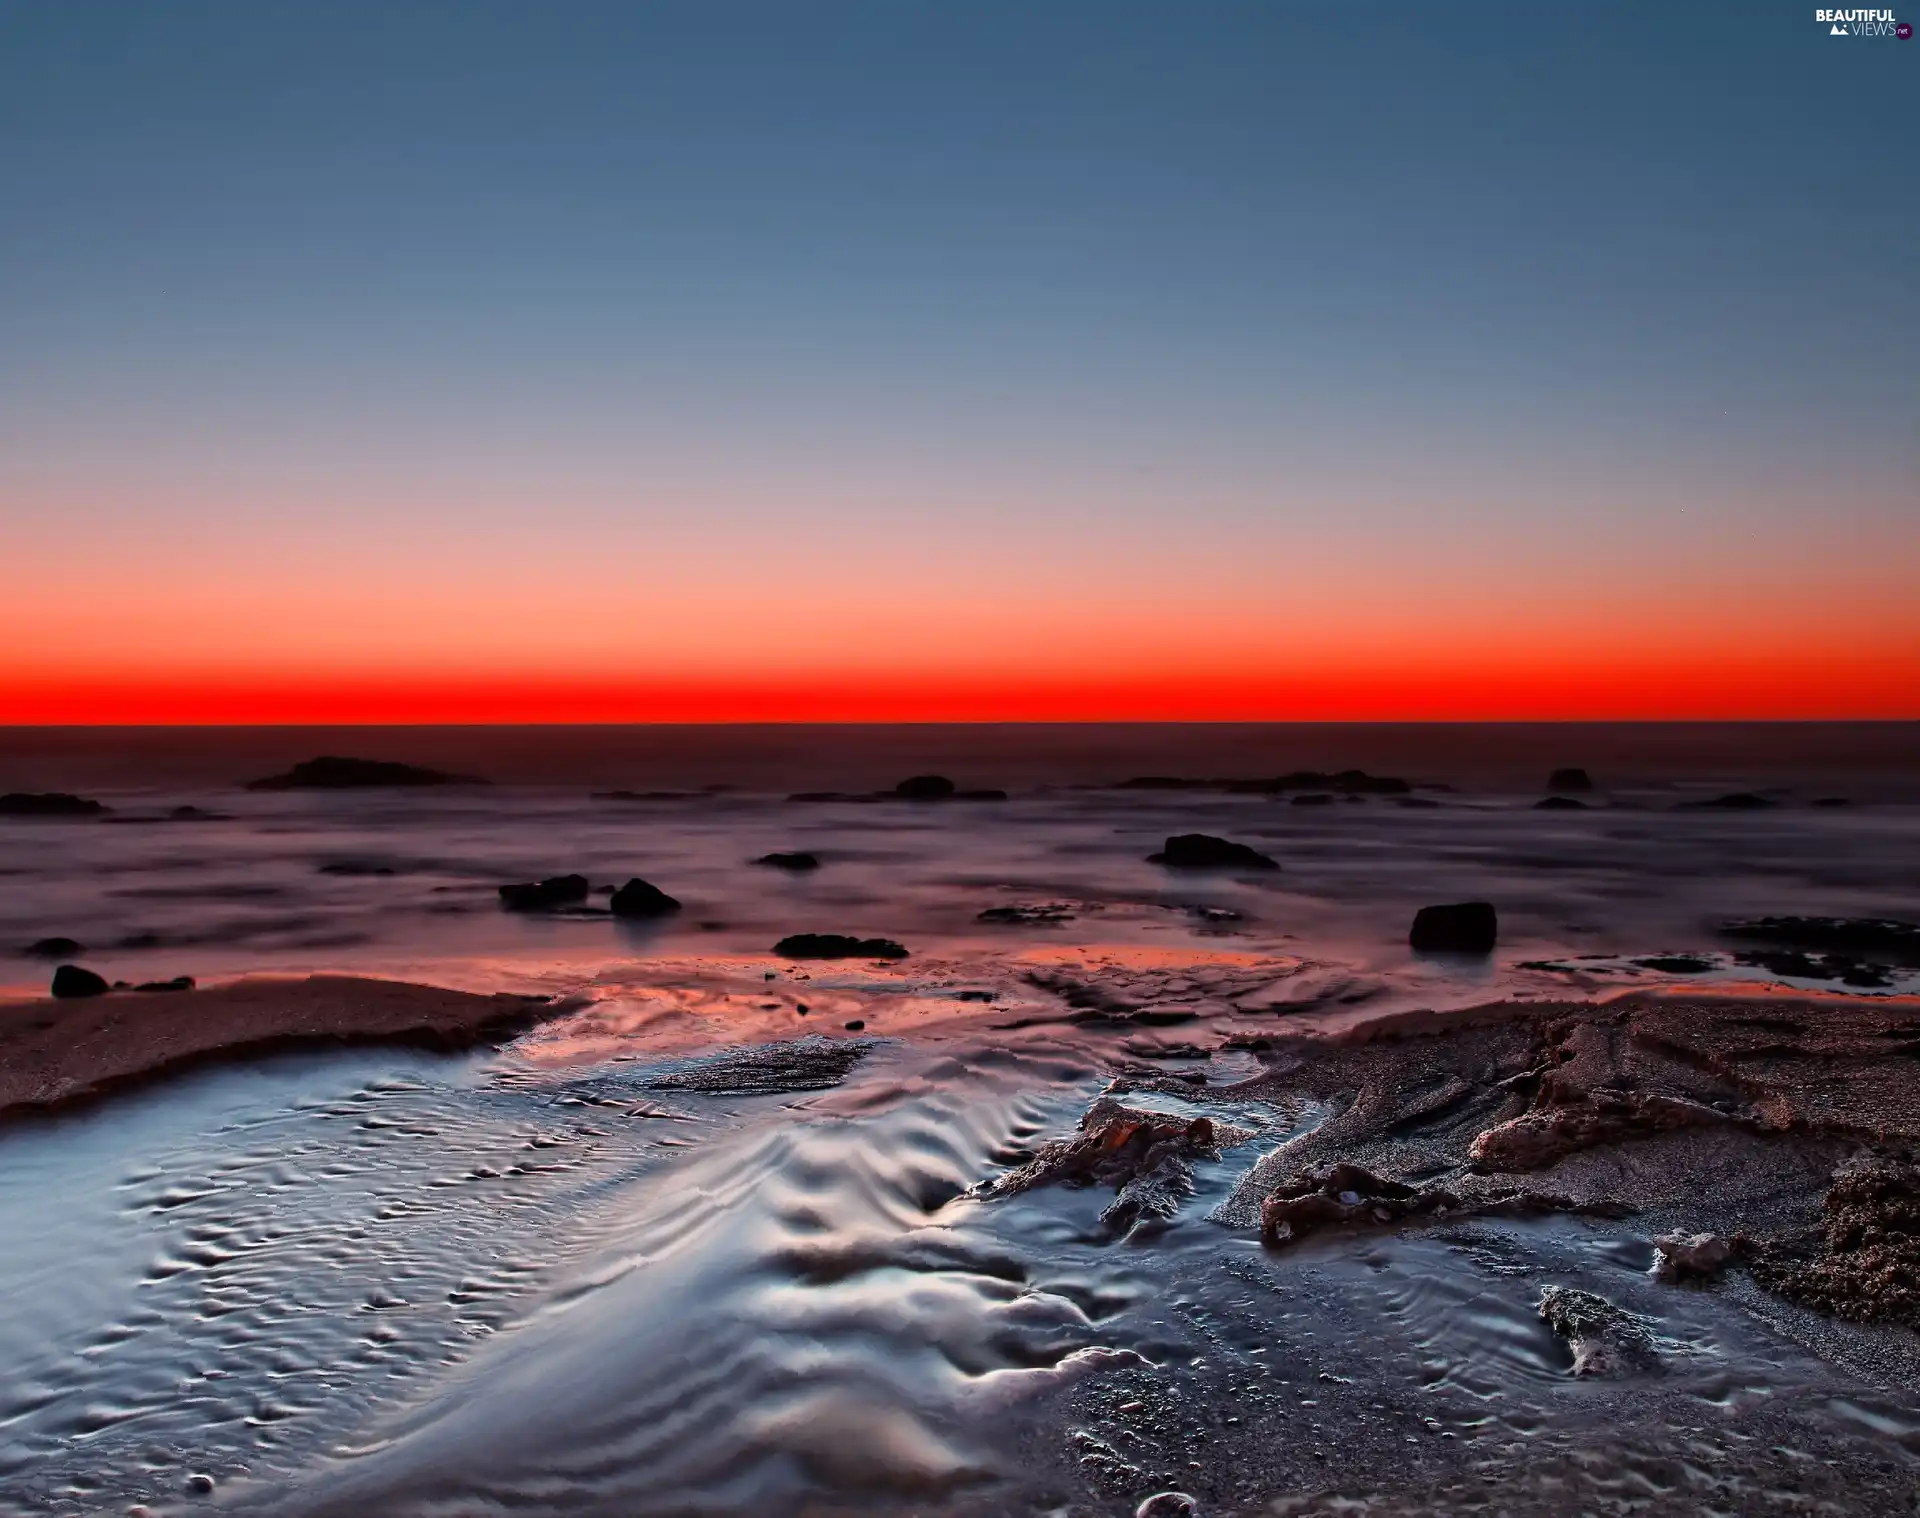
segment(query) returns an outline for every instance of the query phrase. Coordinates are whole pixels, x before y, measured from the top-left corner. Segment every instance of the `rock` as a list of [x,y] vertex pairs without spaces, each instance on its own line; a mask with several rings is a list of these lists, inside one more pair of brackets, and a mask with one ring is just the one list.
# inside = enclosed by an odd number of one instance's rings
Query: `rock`
[[1588,803],[1567,796],[1553,795],[1536,802],[1533,808],[1541,810],[1589,810]]
[[1766,1288],[1813,1310],[1858,1322],[1899,1324],[1920,1330],[1920,1169],[1908,1161],[1868,1154],[1838,1170],[1824,1204],[1821,1222],[1808,1236],[1760,1242],[1736,1235],[1753,1277]]
[[105,994],[110,988],[109,983],[100,975],[76,965],[62,964],[56,968],[52,978],[50,990],[54,997],[66,999],[89,997]]
[[1141,776],[1118,782],[1114,788],[1140,790],[1218,790],[1241,794],[1279,794],[1291,791],[1331,792],[1343,795],[1406,795],[1412,788],[1409,782],[1398,777],[1372,776],[1363,771],[1351,769],[1339,772],[1297,771],[1270,778],[1236,779],[1202,779],[1166,776]]
[[245,789],[260,791],[284,790],[413,787],[486,783],[475,777],[462,776],[405,763],[334,756],[323,756],[295,764],[287,772],[247,782]]
[[1357,1222],[1375,1223],[1450,1211],[1461,1206],[1458,1197],[1443,1188],[1417,1188],[1383,1178],[1358,1165],[1340,1161],[1323,1171],[1315,1171],[1277,1188],[1261,1204],[1262,1235],[1269,1244],[1294,1243],[1323,1225]]
[[1497,914],[1493,905],[1484,901],[1422,907],[1417,913],[1409,935],[1410,946],[1417,952],[1444,952],[1481,955],[1491,954],[1497,942]]
[[1243,844],[1203,834],[1170,835],[1161,852],[1148,856],[1148,862],[1179,869],[1243,869],[1276,870],[1280,867],[1271,857]]
[[1815,798],[1810,804],[1814,808],[1828,809],[1848,807],[1852,804],[1850,798],[1835,796]]
[[25,948],[24,954],[31,957],[54,959],[70,959],[85,952],[85,946],[75,940],[65,937],[50,937],[36,941]]
[[1688,1127],[1724,1125],[1736,1120],[1714,1107],[1682,1097],[1657,1094],[1597,1090],[1584,1093],[1578,1100],[1557,1100],[1555,1091],[1543,1087],[1539,1104],[1534,1109],[1480,1132],[1469,1145],[1468,1156],[1475,1169],[1484,1173],[1517,1173],[1546,1169],[1579,1150]]
[[919,775],[901,781],[894,787],[893,794],[903,799],[920,800],[944,800],[955,796],[956,788],[951,779],[938,775]]
[[874,1046],[873,1041],[829,1039],[818,1035],[795,1040],[731,1050],[695,1062],[648,1082],[652,1089],[700,1091],[715,1094],[758,1094],[827,1089],[842,1082]]
[[1674,810],[1692,810],[1750,811],[1775,808],[1778,803],[1766,797],[1753,793],[1731,793],[1714,798],[1679,803]]
[[391,877],[397,873],[393,867],[358,861],[335,861],[322,864],[317,867],[317,872],[324,875],[354,878],[371,877]]
[[863,1031],[866,1026],[864,1019],[852,1019],[843,1024],[846,1031],[855,1032]]
[[1555,1334],[1567,1340],[1573,1354],[1572,1373],[1576,1376],[1617,1376],[1651,1368],[1656,1363],[1650,1331],[1644,1321],[1591,1292],[1551,1285],[1546,1288],[1537,1307],[1540,1317]]
[[1331,804],[1336,798],[1331,794],[1322,792],[1309,792],[1295,795],[1291,799],[1291,804],[1295,806],[1318,806]]
[[519,912],[549,911],[586,901],[589,893],[589,880],[580,874],[569,874],[534,882],[503,885],[498,888],[501,905],[507,910]]
[[1883,953],[1906,963],[1920,964],[1920,924],[1888,919],[1786,916],[1725,921],[1718,930],[1722,936],[1763,941],[1807,949]]
[[166,815],[167,820],[174,821],[227,820],[227,814],[216,812],[188,804],[173,807]]
[[1004,906],[988,908],[977,914],[976,921],[996,925],[1027,925],[1060,923],[1074,920],[1074,915],[1065,905],[1054,903],[1042,904]]
[[15,793],[0,794],[0,815],[11,816],[57,818],[91,817],[106,814],[110,809],[100,802],[66,793]]
[[820,861],[812,852],[790,851],[770,853],[756,858],[753,863],[790,872],[799,873],[809,872],[820,868]]
[[136,985],[132,988],[138,992],[155,993],[169,993],[191,991],[197,986],[194,977],[183,975],[166,980],[144,982]]
[[1836,982],[1861,989],[1883,989],[1893,985],[1893,973],[1887,968],[1838,953],[1814,954],[1798,949],[1761,949],[1734,955],[1735,963],[1764,969],[1773,975]]
[[642,920],[656,919],[670,915],[681,909],[681,903],[652,884],[640,878],[632,878],[612,894],[609,903],[610,911],[617,917]]
[[1135,1509],[1134,1518],[1197,1518],[1201,1510],[1198,1501],[1188,1494],[1177,1490],[1166,1490],[1147,1497]]
[[779,941],[772,952],[789,958],[836,959],[844,958],[897,959],[908,957],[908,950],[897,942],[886,938],[856,938],[844,934],[792,934]]
[[1657,1279],[1670,1282],[1688,1279],[1708,1279],[1721,1274],[1733,1251],[1728,1240],[1710,1233],[1688,1235],[1676,1233],[1657,1237],[1652,1241],[1658,1254],[1651,1272]]
[[1550,793],[1584,793],[1593,791],[1595,786],[1587,771],[1578,767],[1566,767],[1553,770],[1549,777],[1546,788]]

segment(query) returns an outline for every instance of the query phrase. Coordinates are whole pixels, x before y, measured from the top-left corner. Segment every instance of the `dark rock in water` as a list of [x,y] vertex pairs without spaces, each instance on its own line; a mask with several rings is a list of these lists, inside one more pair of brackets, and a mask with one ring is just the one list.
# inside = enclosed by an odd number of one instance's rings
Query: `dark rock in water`
[[1737,963],[1764,969],[1772,974],[1797,978],[1836,982],[1860,989],[1880,989],[1890,987],[1894,978],[1888,968],[1859,960],[1851,956],[1837,953],[1818,954],[1799,949],[1775,948],[1744,952],[1734,956]]
[[528,912],[548,911],[586,901],[589,893],[589,882],[584,875],[570,874],[546,879],[537,882],[502,885],[498,889],[502,906],[509,911]]
[[319,865],[316,872],[326,875],[354,878],[369,877],[391,877],[397,873],[393,867],[358,861],[334,861]]
[[1751,811],[1776,808],[1778,802],[1754,793],[1728,793],[1716,798],[1678,803],[1674,810],[1686,810]]
[[1005,790],[994,788],[976,788],[956,791],[952,799],[960,801],[984,801],[995,802],[1008,800],[1008,794]]
[[1810,804],[1815,808],[1828,809],[1848,807],[1852,804],[1849,798],[1843,797],[1822,797],[1814,799]]
[[75,940],[65,937],[50,937],[36,941],[25,948],[24,954],[31,957],[54,959],[66,959],[75,957],[85,952],[85,946]]
[[1317,806],[1330,804],[1336,799],[1332,794],[1321,792],[1309,792],[1296,795],[1291,798],[1291,804],[1295,806]]
[[1271,857],[1243,844],[1203,834],[1169,836],[1161,852],[1148,856],[1148,862],[1179,869],[1244,869],[1275,870],[1280,867]]
[[1702,956],[1687,954],[1645,956],[1630,961],[1635,966],[1661,973],[1676,974],[1698,974],[1708,972],[1715,968],[1715,962]]
[[462,776],[405,763],[336,756],[323,756],[296,764],[284,773],[247,782],[246,790],[334,789],[412,787],[486,783],[475,777]]
[[88,997],[104,994],[110,989],[109,983],[100,975],[76,965],[63,964],[57,967],[52,978],[50,990],[54,997],[66,999]]
[[65,793],[17,793],[0,794],[0,815],[9,816],[60,818],[87,817],[102,815],[111,810],[98,801]]
[[796,934],[783,938],[774,947],[773,952],[794,959],[833,959],[846,958],[899,959],[908,957],[908,951],[896,941],[884,938],[859,938],[836,934]]
[[982,923],[1001,925],[1026,925],[1060,923],[1074,920],[1074,915],[1066,906],[1055,903],[1005,906],[985,909],[978,914],[976,920]]
[[1538,1305],[1539,1316],[1555,1334],[1566,1340],[1573,1354],[1572,1374],[1576,1376],[1615,1376],[1652,1368],[1657,1364],[1651,1332],[1644,1321],[1593,1293],[1567,1287],[1550,1286],[1545,1289]]
[[168,980],[143,982],[136,985],[132,988],[138,992],[156,993],[167,993],[191,991],[197,986],[194,977],[183,975]]
[[1920,924],[1887,919],[1789,916],[1731,920],[1720,925],[1719,932],[1724,936],[1812,949],[1882,953],[1904,964],[1920,964]]
[[1546,788],[1550,793],[1582,793],[1594,791],[1595,786],[1587,771],[1577,767],[1555,769],[1549,777]]
[[1484,902],[1464,903],[1423,907],[1417,913],[1409,935],[1410,946],[1418,952],[1447,952],[1467,954],[1489,954],[1496,945],[1498,927],[1496,910],[1492,904]]
[[1296,791],[1330,791],[1343,795],[1405,795],[1413,789],[1409,782],[1399,777],[1373,776],[1363,771],[1351,769],[1335,773],[1300,771],[1256,783],[1260,789],[1271,792]]
[[903,780],[894,787],[894,795],[905,799],[922,800],[939,800],[951,798],[955,793],[956,787],[950,779],[937,775],[919,775]]
[[188,804],[174,807],[166,815],[168,821],[226,820],[228,815]]
[[844,1025],[845,1030],[855,1032],[863,1031],[867,1025],[863,1019],[854,1019],[846,1022]]
[[757,858],[752,863],[796,873],[809,872],[820,868],[821,861],[811,852],[800,851],[772,852]]
[[1712,1233],[1684,1234],[1674,1233],[1656,1237],[1653,1241],[1658,1256],[1651,1272],[1657,1279],[1670,1282],[1711,1279],[1721,1273],[1731,1256],[1732,1248],[1728,1240]]
[[640,878],[631,878],[614,893],[609,902],[609,907],[614,916],[631,919],[652,919],[667,916],[681,909],[681,903],[652,884]]
[[650,1084],[653,1089],[688,1090],[719,1094],[756,1094],[825,1089],[841,1083],[874,1046],[873,1041],[829,1039],[818,1035],[788,1042],[731,1050],[654,1079]]
[[1402,807],[1416,809],[1435,809],[1440,807],[1444,804],[1428,797],[1410,796],[1397,798],[1397,804]]
[[1551,795],[1535,803],[1533,808],[1541,810],[1589,810],[1588,803],[1564,795]]

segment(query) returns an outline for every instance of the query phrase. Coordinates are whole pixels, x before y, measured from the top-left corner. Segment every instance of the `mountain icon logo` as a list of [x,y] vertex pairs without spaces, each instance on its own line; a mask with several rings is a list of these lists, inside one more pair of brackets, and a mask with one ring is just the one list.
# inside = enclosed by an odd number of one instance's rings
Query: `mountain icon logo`
[[1845,36],[1849,34],[1844,27],[1837,23],[1831,25],[1830,35],[1835,36]]

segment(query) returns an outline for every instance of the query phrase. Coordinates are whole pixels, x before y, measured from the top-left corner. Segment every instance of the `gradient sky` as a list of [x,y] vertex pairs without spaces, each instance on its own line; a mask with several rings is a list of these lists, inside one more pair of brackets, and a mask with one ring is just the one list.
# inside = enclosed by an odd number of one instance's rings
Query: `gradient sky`
[[0,721],[1920,716],[1920,41],[1834,39],[1805,4],[1412,5],[989,3],[136,3],[0,3]]

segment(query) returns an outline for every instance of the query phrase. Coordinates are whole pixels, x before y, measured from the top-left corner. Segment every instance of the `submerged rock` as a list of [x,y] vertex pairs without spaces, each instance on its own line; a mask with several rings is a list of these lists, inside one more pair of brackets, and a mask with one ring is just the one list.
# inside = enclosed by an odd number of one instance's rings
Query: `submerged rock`
[[760,856],[751,862],[759,865],[795,873],[811,872],[820,868],[821,862],[813,853],[802,851],[779,851]]
[[1726,921],[1718,928],[1721,936],[1768,942],[1806,949],[1851,951],[1888,954],[1905,962],[1920,963],[1920,924],[1901,920],[1804,916],[1774,916]]
[[1714,798],[1678,803],[1674,810],[1686,810],[1751,811],[1774,808],[1778,805],[1776,801],[1754,793],[1741,792],[1727,794]]
[[896,941],[884,938],[856,938],[845,934],[792,934],[777,942],[772,952],[790,958],[838,959],[843,958],[898,959],[908,957],[909,951]]
[[111,810],[101,802],[66,793],[15,793],[0,794],[0,815],[13,816],[55,818],[89,817],[102,815]]
[[977,914],[976,921],[987,924],[1015,925],[1055,924],[1074,920],[1074,915],[1066,905],[1055,903],[1001,906],[985,909]]
[[1590,810],[1588,803],[1568,796],[1552,795],[1534,803],[1534,810]]
[[1657,1365],[1651,1334],[1645,1322],[1596,1294],[1569,1287],[1550,1286],[1545,1289],[1538,1305],[1539,1316],[1555,1334],[1567,1341],[1573,1354],[1572,1375],[1583,1377],[1611,1377],[1652,1369]]
[[1491,953],[1497,942],[1498,923],[1495,907],[1485,901],[1423,907],[1417,912],[1409,934],[1409,944],[1417,952],[1446,952],[1483,955]]
[[1838,953],[1816,954],[1797,949],[1763,949],[1739,953],[1733,957],[1736,963],[1763,969],[1774,975],[1834,982],[1862,989],[1881,989],[1893,985],[1893,974],[1888,968]]
[[1272,1245],[1294,1242],[1325,1225],[1361,1222],[1384,1223],[1414,1216],[1444,1215],[1460,1206],[1459,1196],[1441,1187],[1418,1188],[1383,1178],[1357,1164],[1338,1162],[1324,1170],[1314,1171],[1276,1189],[1261,1206],[1261,1234]]
[[103,995],[112,988],[102,976],[77,965],[63,964],[56,968],[51,981],[50,992],[55,998],[70,999]]
[[412,787],[486,783],[476,777],[462,776],[406,763],[337,756],[323,756],[297,763],[285,772],[245,783],[248,790],[334,789]]
[[613,893],[609,901],[609,910],[617,917],[644,920],[665,917],[681,910],[681,903],[649,882],[636,877],[629,880]]
[[1595,790],[1594,784],[1586,769],[1577,767],[1565,767],[1553,770],[1548,779],[1546,789],[1553,793],[1585,793]]
[[831,1039],[816,1035],[801,1039],[727,1051],[657,1078],[649,1083],[653,1089],[686,1090],[727,1094],[757,1094],[826,1089],[841,1083],[875,1045],[871,1040]]
[[590,887],[587,877],[576,873],[531,882],[503,885],[497,889],[503,908],[510,911],[529,912],[549,911],[577,904],[587,899]]
[[1280,867],[1271,857],[1244,844],[1208,835],[1196,834],[1168,836],[1162,851],[1148,856],[1148,862],[1178,869],[1243,869],[1276,870]]
[[30,957],[56,959],[69,959],[85,952],[85,946],[77,941],[67,937],[50,937],[35,941],[21,952]]

